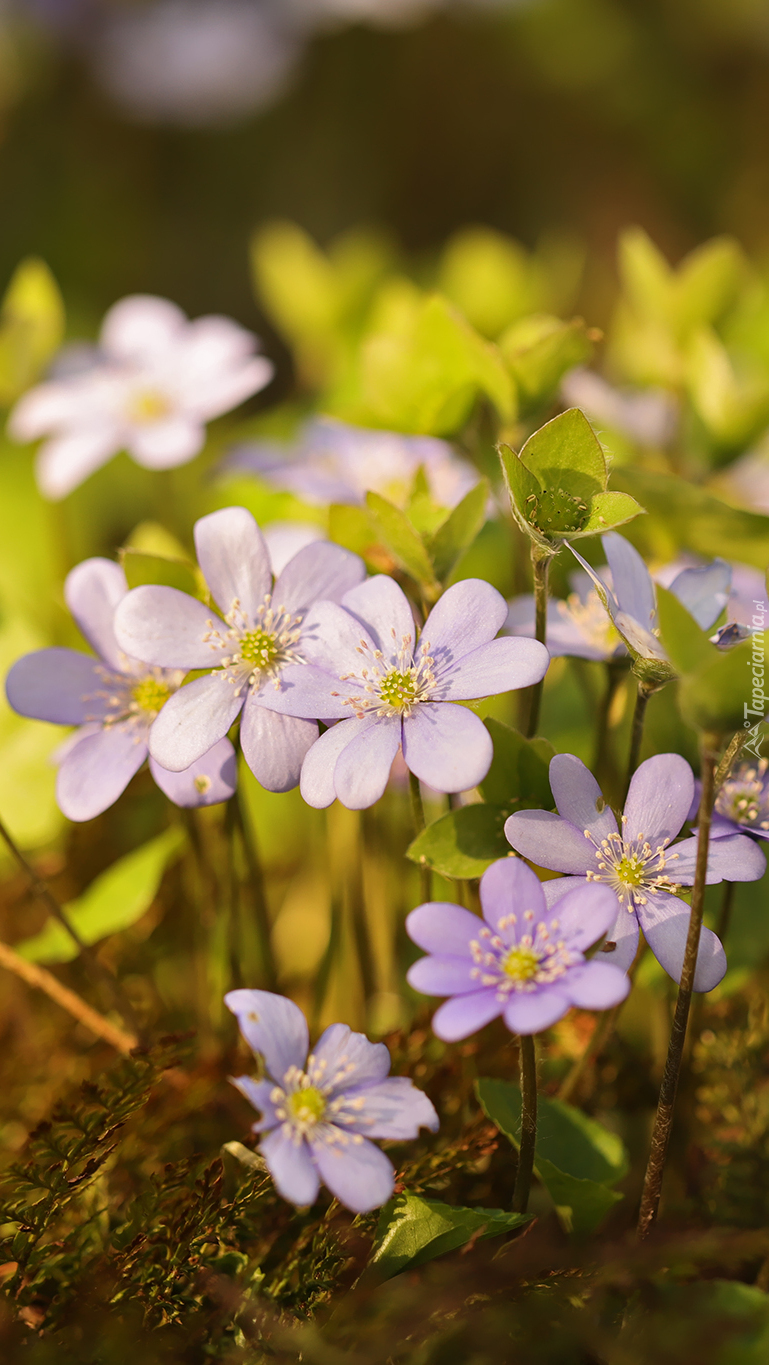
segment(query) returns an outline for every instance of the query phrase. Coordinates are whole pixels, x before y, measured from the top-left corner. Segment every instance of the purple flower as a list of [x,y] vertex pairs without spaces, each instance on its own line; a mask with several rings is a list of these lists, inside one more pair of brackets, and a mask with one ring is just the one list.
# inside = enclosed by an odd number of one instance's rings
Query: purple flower
[[240,738],[245,759],[261,784],[271,791],[284,791],[297,785],[303,757],[317,737],[316,713],[302,719],[289,709],[282,715],[274,702],[284,695],[284,674],[301,675],[305,650],[304,613],[319,598],[337,599],[366,575],[359,557],[326,540],[309,543],[289,560],[273,584],[268,548],[251,513],[236,506],[215,512],[195,523],[195,540],[200,567],[221,616],[197,599],[170,587],[146,585],[133,590],[120,605],[114,629],[123,649],[153,665],[184,670],[214,669],[176,692],[153,728],[150,746],[154,758],[170,771],[184,770],[225,735],[242,710]]
[[287,998],[260,990],[238,989],[225,996],[225,1003],[236,1017],[243,1037],[262,1059],[267,1078],[257,1081],[243,1075],[232,1082],[262,1115],[252,1130],[264,1134],[259,1146],[280,1195],[300,1207],[313,1204],[322,1181],[342,1204],[356,1212],[367,1212],[385,1203],[393,1191],[394,1173],[390,1161],[369,1139],[416,1139],[420,1126],[436,1131],[440,1123],[431,1101],[405,1077],[389,1077],[391,1058],[385,1044],[374,1044],[342,1023],[327,1027],[310,1055],[307,1023],[301,1010]]
[[560,902],[556,913],[548,906],[542,885],[533,871],[517,858],[497,860],[484,874],[479,887],[484,920],[453,903],[427,903],[412,911],[405,922],[412,941],[431,954],[412,965],[407,975],[410,986],[427,994],[450,996],[433,1017],[433,1031],[446,1042],[465,1038],[501,1014],[509,1030],[519,1034],[533,1034],[552,1025],[573,1006],[590,1009],[610,1008],[624,999],[630,988],[628,976],[616,966],[597,957],[587,961],[583,953],[611,927],[616,916],[616,904],[608,887],[585,884],[569,890]]
[[[600,597],[587,574],[580,571],[570,576],[573,590],[565,600],[549,600],[547,606],[547,647],[551,657],[570,656],[597,661],[607,661],[618,656],[626,656],[627,651]],[[512,598],[504,630],[506,634],[535,638],[535,606],[533,594]],[[604,579],[610,586],[610,571],[602,571]]]
[[[65,599],[83,635],[96,652],[97,658],[66,648],[43,649],[20,658],[11,669],[5,685],[9,703],[21,715],[80,728],[58,750],[57,802],[65,815],[73,821],[89,820],[112,805],[147,758],[149,734],[158,714],[182,682],[184,671],[148,667],[122,652],[114,635],[114,613],[129,589],[122,569],[111,561],[95,558],[84,561],[69,573],[65,583]],[[236,786],[235,754],[229,740],[223,738],[180,773],[167,771],[152,757],[149,766],[157,785],[178,806],[209,805],[229,799]]]
[[[695,781],[689,764],[677,754],[661,754],[642,762],[632,779],[619,832],[616,819],[588,768],[574,755],[557,755],[550,763],[550,781],[559,814],[537,810],[522,811],[509,817],[504,828],[507,838],[519,853],[541,867],[569,874],[543,885],[548,906],[553,907],[578,884],[602,882],[612,889],[620,906],[608,938],[615,944],[610,960],[627,971],[637,952],[639,925],[656,958],[673,979],[680,980],[689,921],[689,908],[676,896],[680,886],[693,885],[698,841],[692,837],[670,847],[687,818],[692,802]],[[717,840],[709,850],[707,883],[756,880],[763,875],[766,860],[753,841],[739,834]],[[727,968],[721,941],[710,930],[702,928],[694,989],[705,992],[718,984]]]
[[306,617],[302,647],[307,667],[289,666],[283,671],[281,692],[271,691],[263,703],[288,715],[340,719],[309,751],[302,767],[301,792],[310,806],[327,807],[336,797],[351,810],[365,808],[377,801],[385,789],[393,760],[401,746],[406,766],[419,778],[442,793],[470,789],[486,776],[492,757],[492,743],[485,726],[471,710],[453,703],[530,685],[543,677],[548,664],[548,652],[537,641],[495,637],[508,610],[502,596],[484,580],[468,579],[449,587],[428,616],[419,641],[410,605],[400,587],[389,577],[379,574],[346,593],[339,604],[320,602]]
[[[723,783],[716,796],[711,825],[711,839],[719,839],[740,833],[760,839],[769,839],[769,760],[763,758],[754,763],[744,762]],[[697,821],[702,785],[696,781],[693,801],[689,814],[689,821]]]

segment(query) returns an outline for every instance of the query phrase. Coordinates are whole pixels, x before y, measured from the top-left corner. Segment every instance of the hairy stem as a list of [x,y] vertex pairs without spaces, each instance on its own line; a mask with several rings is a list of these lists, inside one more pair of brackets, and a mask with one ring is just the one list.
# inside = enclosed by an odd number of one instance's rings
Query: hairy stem
[[714,790],[716,758],[713,737],[705,735],[701,744],[702,793],[698,818],[697,856],[688,933],[678,994],[652,1135],[650,1152],[643,1189],[638,1225],[638,1233],[641,1238],[646,1236],[657,1216],[667,1153],[673,1124],[675,1103],[686,1039],[703,913]]
[[735,733],[720,761],[716,770],[714,782],[714,794],[716,795],[728,776],[734,762],[739,755],[748,738],[748,734],[743,730]]
[[104,1039],[124,1055],[138,1046],[138,1039],[117,1027],[86,1003],[74,992],[65,986],[48,970],[22,958],[4,943],[0,942],[0,964],[28,984],[41,990],[93,1033],[97,1037]]
[[523,1213],[527,1211],[535,1157],[537,1126],[537,1088],[536,1059],[534,1039],[532,1035],[521,1035],[519,1039],[521,1092],[522,1097],[521,1129],[519,1155],[512,1205],[512,1212]]
[[[415,837],[425,829],[425,819],[419,780],[413,773],[409,771],[409,778],[412,813]],[[421,891],[423,902],[429,902],[432,898],[432,871],[425,863],[420,865]]]
[[[544,645],[546,641],[547,608],[549,569],[551,556],[543,554],[532,544],[531,555],[535,605],[535,638]],[[544,678],[529,689],[529,706],[526,730],[526,737],[530,738],[537,734]]]

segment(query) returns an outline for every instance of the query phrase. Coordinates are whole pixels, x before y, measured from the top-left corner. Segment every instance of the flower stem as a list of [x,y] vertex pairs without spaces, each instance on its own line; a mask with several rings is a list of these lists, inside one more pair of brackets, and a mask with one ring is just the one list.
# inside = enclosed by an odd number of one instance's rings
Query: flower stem
[[365,833],[366,829],[365,812],[359,812],[358,817],[354,855],[351,861],[349,884],[351,919],[357,954],[365,1006],[367,1010],[376,989],[376,975],[370,929],[366,909],[364,871]]
[[243,809],[240,786],[232,801],[234,822],[237,826],[242,842],[248,876],[248,883],[252,904],[266,989],[273,991],[277,988],[277,968],[272,946],[270,917],[266,894],[264,874],[254,833]]
[[535,1156],[537,1128],[537,1088],[536,1059],[534,1039],[532,1035],[521,1035],[519,1039],[521,1092],[522,1097],[521,1130],[518,1165],[515,1182],[512,1206],[512,1212],[526,1213],[528,1204]]
[[658,1212],[665,1164],[673,1122],[675,1103],[683,1056],[690,1010],[703,914],[714,791],[716,758],[714,736],[704,735],[701,744],[702,793],[698,818],[697,856],[688,933],[679,989],[651,1140],[651,1146],[639,1212],[638,1235],[643,1238],[648,1234]]
[[97,1037],[103,1038],[120,1052],[126,1054],[139,1045],[137,1038],[120,1029],[82,1000],[80,996],[63,985],[50,971],[21,957],[5,943],[0,942],[0,964],[28,984],[41,990],[92,1032]]
[[[532,543],[531,558],[535,605],[535,638],[544,645],[546,641],[547,607],[549,570],[551,557],[548,553],[544,555]],[[529,706],[525,737],[530,738],[537,734],[544,678],[529,689]]]
[[605,670],[605,687],[600,703],[597,717],[594,743],[593,770],[600,784],[602,779],[610,780],[613,787],[616,772],[614,759],[609,750],[608,742],[610,717],[615,699],[627,673],[628,661],[624,658],[606,661]]
[[631,780],[638,766],[643,736],[643,732],[646,710],[650,697],[657,688],[639,680],[638,684],[636,702],[633,717],[627,770],[624,790],[623,805],[628,792]]
[[[419,780],[413,773],[409,771],[409,778],[412,812],[415,837],[422,833],[426,825]],[[432,897],[432,871],[425,863],[420,865],[421,893],[424,902],[429,902]]]
[[723,944],[729,929],[733,906],[736,883],[726,881],[723,885],[722,898],[718,921],[715,930],[716,935]]

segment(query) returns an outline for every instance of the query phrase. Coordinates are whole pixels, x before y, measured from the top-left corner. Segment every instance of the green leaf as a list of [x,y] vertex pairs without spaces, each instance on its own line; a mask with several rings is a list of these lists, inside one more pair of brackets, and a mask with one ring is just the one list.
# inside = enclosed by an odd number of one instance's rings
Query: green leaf
[[329,536],[334,542],[356,553],[363,554],[369,549],[376,537],[372,527],[371,519],[364,508],[346,504],[334,504],[329,507]]
[[633,498],[627,494],[615,491],[609,491],[595,495],[591,500],[588,518],[581,530],[572,534],[570,538],[574,539],[590,535],[601,534],[627,523],[646,510]]
[[509,812],[501,807],[488,804],[470,804],[448,813],[426,827],[408,847],[407,856],[415,863],[427,866],[445,876],[455,879],[470,879],[480,877],[493,861],[512,853],[504,834],[504,823]]
[[27,388],[36,381],[44,367],[61,344],[64,333],[64,306],[56,281],[45,263],[37,258],[31,257],[22,261],[14,273],[0,308],[0,405],[9,405]]
[[562,489],[574,496],[588,500],[606,489],[608,470],[604,451],[588,420],[580,409],[572,408],[550,420],[530,437],[521,451],[520,457],[527,469],[536,477],[543,489]]
[[427,543],[427,547],[432,563],[435,576],[440,582],[445,582],[461,556],[474,541],[486,521],[486,510],[489,494],[489,483],[483,478],[457,505]]
[[764,571],[769,560],[769,516],[730,507],[705,490],[676,476],[625,466],[613,473],[613,481],[619,488],[637,498],[649,514],[630,537],[649,557],[660,551],[659,530],[663,532],[664,558],[671,558],[679,550],[689,550],[710,560],[715,555],[749,564]]
[[147,553],[128,547],[120,550],[119,555],[121,565],[125,573],[129,588],[147,584],[157,584],[175,588],[193,596],[199,596],[201,592],[201,585],[197,575],[195,565],[190,562]]
[[682,337],[699,326],[717,321],[732,304],[747,277],[747,262],[741,247],[735,239],[723,236],[712,239],[696,248],[684,258],[677,270],[673,294],[673,315],[678,334]]
[[688,610],[669,590],[657,585],[656,591],[661,642],[671,662],[679,674],[688,674],[712,662],[715,648],[709,641],[707,634],[701,629]]
[[550,544],[538,529],[533,519],[536,515],[537,504],[542,492],[541,486],[537,479],[524,465],[520,456],[504,443],[497,448],[509,497],[512,514],[520,529],[543,549],[550,549]]
[[374,529],[385,546],[391,553],[398,564],[418,583],[430,591],[439,591],[439,586],[436,582],[431,561],[423,539],[415,529],[404,512],[377,493],[369,492],[366,496],[366,506]]
[[[567,1229],[584,1235],[593,1231],[620,1196],[608,1188],[624,1176],[628,1167],[628,1157],[621,1139],[600,1124],[572,1106],[540,1096],[538,1100],[538,1123],[535,1170],[550,1194]],[[511,1082],[492,1079],[481,1079],[476,1082],[476,1092],[483,1111],[517,1149],[519,1145],[521,1109],[520,1088]]]
[[[679,708],[685,721],[696,729],[725,735],[760,720],[759,716],[745,717],[745,707],[752,707],[753,672],[751,667],[755,650],[758,663],[763,666],[766,647],[766,632],[756,632],[751,639],[725,650],[711,646],[711,662],[679,681]],[[763,676],[756,681],[763,687]]]
[[516,241],[490,228],[465,228],[449,240],[441,262],[439,281],[442,292],[457,305],[469,322],[488,338],[495,339],[511,321],[541,306],[544,301],[545,285],[542,268]]
[[[95,879],[81,896],[63,907],[83,942],[90,945],[103,938],[133,925],[149,908],[157,893],[165,869],[183,848],[185,837],[180,829],[172,828],[122,858]],[[40,933],[16,945],[16,951],[27,960],[35,962],[66,962],[78,956],[78,946],[58,921],[50,918]]]
[[740,450],[765,427],[769,409],[769,381],[763,366],[739,374],[719,337],[710,328],[700,328],[691,339],[687,360],[687,381],[692,404],[714,441],[727,450]]
[[564,374],[590,357],[593,347],[583,320],[579,317],[568,323],[546,314],[536,314],[516,322],[504,333],[499,342],[500,350],[514,377],[523,411],[530,410],[547,402],[553,397]]
[[618,251],[620,274],[624,293],[633,310],[643,317],[666,322],[670,321],[673,302],[673,272],[665,258],[643,229],[639,227],[631,227],[620,234]]
[[406,1191],[392,1198],[380,1213],[375,1246],[369,1262],[370,1267],[375,1268],[378,1279],[389,1279],[407,1269],[414,1268],[464,1245],[472,1238],[480,1240],[513,1231],[530,1221],[526,1215],[486,1209],[457,1207],[424,1199]]
[[549,783],[549,763],[555,752],[551,744],[545,739],[526,740],[518,731],[496,719],[490,718],[484,722],[492,738],[494,751],[491,767],[479,787],[485,802],[501,807],[509,814],[518,809],[529,808],[551,809],[554,804]]

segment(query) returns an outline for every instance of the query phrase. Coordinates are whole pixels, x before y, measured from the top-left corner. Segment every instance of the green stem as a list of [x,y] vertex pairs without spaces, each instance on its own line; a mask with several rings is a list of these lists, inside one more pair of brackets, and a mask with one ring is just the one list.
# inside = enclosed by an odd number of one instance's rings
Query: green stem
[[639,680],[637,690],[637,697],[633,717],[624,795],[626,797],[633,776],[638,766],[643,736],[643,731],[646,711],[649,699],[656,688]]
[[736,884],[732,882],[725,882],[723,886],[722,899],[718,920],[715,931],[717,936],[723,944],[727,935],[731,919]]
[[[547,608],[549,568],[551,558],[550,554],[544,555],[532,543],[531,558],[535,605],[535,638],[544,645],[546,641]],[[526,730],[526,738],[532,738],[537,732],[544,681],[544,677],[529,689],[529,706]]]
[[264,875],[255,835],[242,805],[242,797],[239,789],[233,801],[233,814],[242,842],[248,874],[248,879],[265,983],[268,990],[276,990],[278,976],[271,938],[271,922],[267,900]]
[[364,1003],[367,1009],[376,990],[376,972],[365,898],[364,871],[365,829],[365,813],[361,813],[358,823],[358,831],[354,856],[352,860],[349,888],[350,892],[352,929],[355,941],[364,999]]
[[732,765],[742,749],[748,738],[748,734],[743,730],[735,733],[719,763],[716,772],[714,782],[714,790],[716,795],[729,775]]
[[[422,833],[426,825],[419,780],[413,773],[409,771],[409,779],[412,813],[415,837]],[[429,902],[432,898],[432,872],[425,862],[420,867],[421,891],[423,902]]]
[[227,900],[228,904],[227,933],[227,944],[229,964],[230,989],[237,989],[243,985],[242,960],[243,956],[240,911],[239,881],[236,864],[236,852],[235,843],[237,826],[237,817],[236,813],[237,797],[233,796],[229,801],[226,809],[225,832],[227,851]]
[[614,774],[614,765],[609,752],[608,740],[610,716],[615,699],[627,673],[628,661],[623,658],[606,661],[605,670],[605,687],[600,703],[597,717],[594,743],[593,770],[600,784],[602,776],[608,778]]
[[521,1092],[522,1100],[520,1146],[512,1206],[512,1212],[526,1213],[528,1204],[535,1157],[537,1126],[537,1088],[536,1059],[534,1039],[532,1035],[521,1035],[519,1039]]
[[332,969],[340,948],[342,936],[342,906],[338,897],[334,896],[331,903],[330,914],[329,939],[317,971],[313,992],[310,1022],[312,1036],[316,1035],[320,1026],[320,1022],[331,976]]
[[667,1153],[673,1124],[675,1103],[686,1039],[703,914],[715,780],[716,757],[713,737],[705,735],[701,744],[702,793],[698,819],[697,855],[688,933],[682,970],[666,1061],[652,1134],[650,1152],[643,1189],[638,1225],[638,1235],[642,1238],[648,1234],[657,1216]]

